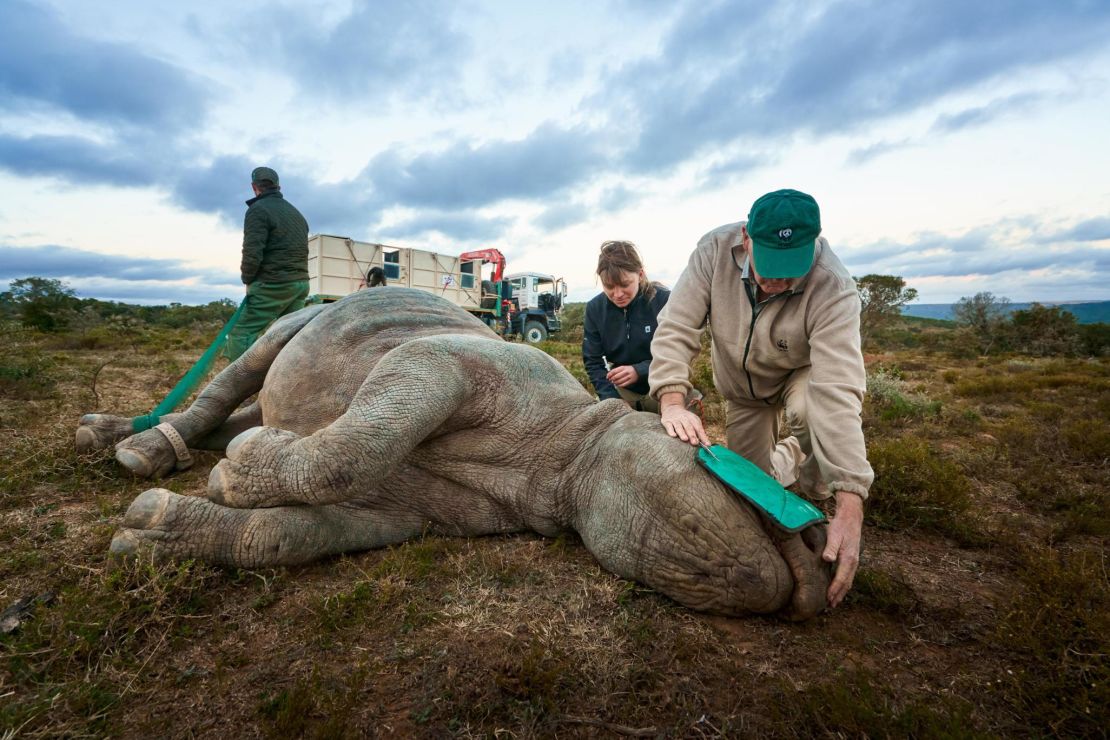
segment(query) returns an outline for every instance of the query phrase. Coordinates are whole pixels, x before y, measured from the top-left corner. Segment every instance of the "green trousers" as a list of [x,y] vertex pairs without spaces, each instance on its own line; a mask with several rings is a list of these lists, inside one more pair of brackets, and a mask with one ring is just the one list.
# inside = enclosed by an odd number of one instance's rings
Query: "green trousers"
[[232,362],[244,353],[274,320],[304,307],[309,289],[309,281],[291,281],[276,283],[253,282],[247,287],[246,306],[238,321],[228,335],[224,353]]

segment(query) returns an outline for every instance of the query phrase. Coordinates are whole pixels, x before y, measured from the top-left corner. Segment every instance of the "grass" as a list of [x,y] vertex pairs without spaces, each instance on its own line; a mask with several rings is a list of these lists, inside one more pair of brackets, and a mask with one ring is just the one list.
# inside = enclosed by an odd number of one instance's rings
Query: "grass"
[[[80,458],[71,453],[73,428],[81,413],[96,409],[135,414],[152,406],[208,343],[203,330],[130,327],[116,335],[12,333],[0,364],[0,610],[26,595],[41,601],[13,634],[0,636],[0,737],[215,735],[286,737],[415,736],[671,736],[864,737],[1097,736],[1108,723],[1106,551],[1110,532],[1110,483],[1105,418],[1110,417],[1110,362],[1010,357],[961,359],[952,329],[924,324],[906,330],[869,362],[870,390],[863,418],[876,479],[868,507],[862,566],[844,606],[800,626],[769,618],[731,620],[695,615],[642,586],[603,571],[572,533],[550,541],[531,534],[470,540],[432,537],[302,567],[254,572],[216,569],[197,563],[141,563],[111,568],[106,548],[129,502],[149,485],[124,473],[107,453]],[[199,494],[218,455],[202,454],[196,467],[159,483],[181,493]],[[579,344],[559,340],[542,345],[584,384]],[[704,353],[694,371],[714,426],[721,406]]]
[[1035,717],[1039,728],[1047,734],[1070,737],[1097,736],[1106,733],[1106,710],[1110,703],[1110,592],[1105,549],[1082,549],[1066,553],[1037,547],[1027,547],[1019,560],[1021,589],[1003,615],[992,638],[1000,650],[1012,657],[1013,665],[1000,679],[1007,689],[1006,696],[1014,711],[1024,716]]
[[981,545],[984,540],[975,519],[971,494],[972,484],[959,466],[937,454],[922,440],[907,438],[876,442],[869,447],[869,458],[876,475],[867,517],[874,525],[890,529],[907,529],[950,536],[962,545]]

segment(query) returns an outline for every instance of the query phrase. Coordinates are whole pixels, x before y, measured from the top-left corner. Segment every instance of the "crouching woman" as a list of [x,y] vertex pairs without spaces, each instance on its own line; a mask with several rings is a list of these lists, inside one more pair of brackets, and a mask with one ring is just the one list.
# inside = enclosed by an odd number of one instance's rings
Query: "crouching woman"
[[635,409],[659,413],[658,401],[649,397],[648,373],[651,360],[651,342],[658,324],[657,317],[669,299],[670,291],[662,285],[648,281],[642,262],[633,243],[625,241],[608,241],[602,244],[596,271],[602,286],[602,292],[587,303],[584,320],[583,359],[587,373],[600,399],[621,398]]

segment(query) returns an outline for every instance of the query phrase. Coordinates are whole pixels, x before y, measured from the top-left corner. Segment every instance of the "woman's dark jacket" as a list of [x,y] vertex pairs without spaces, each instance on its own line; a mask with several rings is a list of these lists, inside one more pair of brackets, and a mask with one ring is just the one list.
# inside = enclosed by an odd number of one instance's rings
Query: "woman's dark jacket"
[[658,315],[669,299],[670,290],[655,285],[655,294],[650,301],[646,300],[642,289],[626,308],[619,308],[602,293],[589,301],[586,307],[584,324],[583,359],[587,373],[600,399],[620,398],[618,391],[606,378],[607,370],[604,363],[603,356],[609,361],[611,367],[630,365],[634,367],[640,378],[626,390],[646,395],[649,389],[648,372],[652,357],[650,347],[658,322]]

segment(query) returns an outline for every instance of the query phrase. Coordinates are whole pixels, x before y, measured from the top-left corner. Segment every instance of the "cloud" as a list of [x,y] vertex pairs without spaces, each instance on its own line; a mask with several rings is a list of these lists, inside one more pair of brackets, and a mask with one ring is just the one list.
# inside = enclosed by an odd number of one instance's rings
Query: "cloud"
[[950,133],[974,126],[982,126],[1000,117],[1029,110],[1050,97],[1042,93],[1021,93],[989,101],[986,105],[966,109],[957,113],[938,116],[931,129],[935,133]]
[[193,127],[204,108],[207,96],[199,80],[177,67],[118,43],[96,41],[75,33],[63,25],[51,10],[19,0],[6,0],[0,25],[0,106],[10,111],[18,111],[25,107],[64,111],[81,120],[133,127],[157,128],[164,134]]
[[1110,217],[1097,217],[1083,221],[1068,229],[1055,233],[1050,237],[1054,241],[1097,241],[1110,240]]
[[534,225],[547,232],[553,232],[581,222],[589,216],[589,209],[585,204],[578,202],[564,202],[549,207],[532,220]]
[[[1101,47],[1110,29],[1110,7],[1103,3],[1070,2],[965,3],[961,0],[919,0],[895,4],[873,0],[844,0],[815,12],[811,7],[722,2],[693,4],[671,29],[660,55],[624,66],[589,103],[597,107],[617,100],[621,119],[639,122],[638,134],[624,161],[638,171],[662,172],[706,151],[753,138],[766,143],[785,140],[802,133],[819,135],[856,130],[879,119],[914,110],[950,94],[969,91],[986,82]],[[1034,96],[1018,97],[978,115],[998,115],[1008,106],[1032,105]],[[959,126],[954,119],[940,125]]]
[[489,205],[507,199],[534,199],[545,197],[588,178],[605,167],[605,156],[598,136],[582,129],[565,129],[547,123],[522,140],[501,140],[475,145],[459,141],[440,152],[420,154],[406,158],[392,152],[382,153],[370,162],[363,174],[373,185],[377,202],[421,208],[456,209]]
[[[1110,250],[1093,246],[1067,244],[1069,231],[1052,236],[1039,222],[1006,220],[959,234],[924,233],[907,242],[886,240],[859,247],[849,246],[835,250],[852,274],[859,275],[870,273],[897,275],[907,278],[932,276],[955,277],[970,275],[990,276],[1021,271],[1028,273],[1039,271],[1057,272],[1073,270],[1081,266],[1087,271],[1110,280]],[[1103,219],[1093,219],[1074,228],[1084,230],[1093,221],[1096,228]],[[1023,228],[1022,223],[1032,224]],[[1089,233],[1100,233],[1093,229]]]
[[8,281],[32,276],[73,280],[94,278],[114,281],[115,283],[165,281],[175,282],[194,281],[212,286],[238,285],[241,281],[237,273],[190,266],[185,260],[134,257],[106,254],[56,245],[47,245],[32,247],[17,247],[0,244],[0,281]]
[[619,211],[637,202],[643,197],[641,193],[634,191],[623,185],[618,185],[602,192],[598,200],[598,205],[601,211],[608,213]]
[[242,300],[244,293],[242,285],[218,284],[192,284],[175,281],[120,281],[107,278],[73,278],[65,281],[79,297],[94,297],[100,300],[151,305],[166,305],[170,303],[201,304],[224,299],[229,299],[236,303]]
[[906,139],[895,141],[879,141],[864,147],[853,149],[846,158],[846,162],[851,165],[860,166],[878,157],[897,150],[907,148],[913,144],[912,140]]
[[452,240],[465,242],[490,241],[499,238],[512,224],[512,219],[501,217],[486,217],[465,213],[423,213],[385,227],[379,227],[379,230],[390,237],[402,239],[426,235],[436,232]]
[[322,19],[320,10],[312,4],[267,5],[265,12],[253,14],[236,28],[235,39],[244,39],[257,58],[269,60],[275,67],[287,69],[307,89],[343,99],[380,100],[400,96],[411,98],[438,97],[457,98],[463,66],[471,51],[469,39],[452,25],[456,5],[445,0],[417,0],[401,3],[386,3],[363,0],[354,2],[350,12],[338,20]]
[[724,183],[731,183],[742,179],[752,170],[768,164],[773,160],[765,154],[748,151],[740,153],[714,161],[700,173],[699,178],[707,187],[717,188]]
[[127,187],[151,184],[154,176],[149,162],[142,161],[133,151],[118,147],[110,147],[83,137],[71,136],[34,136],[23,138],[0,134],[0,168],[20,175],[57,177],[76,183],[108,184]]

